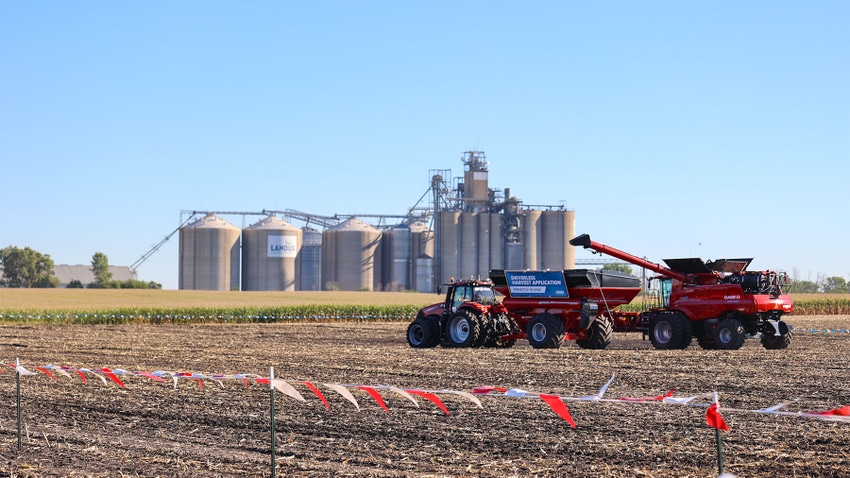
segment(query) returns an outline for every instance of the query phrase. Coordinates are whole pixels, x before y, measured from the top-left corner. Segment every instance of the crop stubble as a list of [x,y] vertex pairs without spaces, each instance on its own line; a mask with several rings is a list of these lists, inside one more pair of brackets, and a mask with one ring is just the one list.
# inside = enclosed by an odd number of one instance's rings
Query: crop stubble
[[[710,476],[717,471],[714,432],[705,425],[704,408],[649,404],[633,405],[567,402],[578,427],[575,431],[538,400],[482,397],[483,409],[460,397],[441,395],[452,414],[447,415],[423,399],[419,409],[401,396],[383,393],[391,412],[386,413],[364,393],[354,390],[362,411],[320,384],[385,384],[408,388],[468,390],[485,384],[572,396],[592,395],[615,373],[608,397],[657,395],[674,388],[678,397],[717,390],[723,406],[754,410],[802,396],[789,410],[825,410],[850,403],[850,336],[797,334],[789,351],[768,351],[751,339],[740,351],[702,351],[695,343],[685,351],[655,351],[636,334],[618,334],[607,351],[588,351],[569,345],[557,350],[533,350],[524,341],[512,349],[410,349],[404,340],[405,324],[397,323],[325,323],[180,325],[0,326],[2,360],[18,358],[30,368],[48,363],[78,367],[268,375],[269,368],[298,387],[308,402],[302,403],[277,395],[278,476]],[[24,450],[17,452],[14,375],[7,368],[0,377],[0,437],[2,449],[1,476],[269,476],[269,390],[263,385],[207,381],[202,391],[193,380],[181,380],[177,389],[139,377],[126,378],[127,390],[90,377],[87,386],[76,378],[23,377]],[[850,425],[839,423],[728,412],[723,415],[733,430],[723,436],[726,470],[742,476],[850,476]],[[814,316],[789,319],[797,327],[848,327],[849,316]],[[324,392],[331,405],[330,411],[298,381],[314,381]]]

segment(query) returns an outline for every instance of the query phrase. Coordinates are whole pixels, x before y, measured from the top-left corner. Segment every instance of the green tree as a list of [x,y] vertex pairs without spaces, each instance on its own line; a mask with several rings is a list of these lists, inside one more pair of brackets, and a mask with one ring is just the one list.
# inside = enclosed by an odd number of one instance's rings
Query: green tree
[[81,281],[77,279],[72,279],[69,283],[67,287],[67,288],[71,289],[78,288],[82,289],[84,287]]
[[0,250],[0,262],[3,266],[3,276],[0,280],[0,286],[18,288],[54,288],[60,286],[60,281],[54,274],[54,264],[49,255],[40,253],[28,247],[22,249],[12,246]]
[[837,276],[833,276],[835,277],[830,277],[825,280],[822,287],[825,293],[843,293],[849,291],[847,282],[843,277]]
[[92,258],[92,270],[95,279],[94,283],[90,284],[89,287],[94,288],[110,288],[112,285],[112,273],[109,269],[108,257],[103,252],[96,252]]
[[610,263],[603,266],[601,270],[608,270],[622,272],[630,275],[634,274],[630,265],[619,263]]
[[815,282],[804,280],[796,280],[791,282],[786,291],[786,292],[791,293],[818,293],[818,286]]

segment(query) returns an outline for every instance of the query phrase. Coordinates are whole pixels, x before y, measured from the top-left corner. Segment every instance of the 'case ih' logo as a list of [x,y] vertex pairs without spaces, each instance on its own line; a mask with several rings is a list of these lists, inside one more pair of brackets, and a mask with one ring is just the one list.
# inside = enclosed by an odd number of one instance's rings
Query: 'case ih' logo
[[742,296],[738,295],[726,295],[725,297],[724,295],[724,300],[740,300]]

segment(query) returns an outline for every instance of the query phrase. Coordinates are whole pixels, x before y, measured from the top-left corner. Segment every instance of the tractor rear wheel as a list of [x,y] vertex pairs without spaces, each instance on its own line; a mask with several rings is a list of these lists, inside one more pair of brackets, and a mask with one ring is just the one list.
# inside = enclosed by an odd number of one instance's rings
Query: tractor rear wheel
[[657,349],[667,350],[678,349],[684,349],[690,344],[693,334],[693,327],[688,317],[681,313],[674,312],[672,313],[662,313],[653,317],[650,322],[650,340],[653,346]]
[[439,341],[439,330],[436,321],[420,317],[414,320],[409,326],[407,330],[407,340],[409,345],[414,348],[428,348],[435,347]]
[[778,324],[780,336],[776,336],[772,326],[767,324],[764,331],[762,332],[761,343],[765,349],[785,349],[791,344],[791,336],[789,328],[787,324],[780,321]]
[[457,348],[470,347],[480,339],[480,324],[477,315],[468,310],[461,310],[453,314],[446,325],[446,332],[447,346]]
[[563,342],[565,335],[565,323],[561,318],[555,315],[546,313],[538,314],[531,318],[528,324],[527,333],[528,341],[533,348],[559,348]]
[[745,332],[742,324],[739,320],[732,318],[728,318],[720,321],[714,330],[714,340],[717,348],[724,350],[736,350],[742,347],[745,340]]
[[613,326],[609,319],[605,317],[598,317],[587,330],[588,334],[588,338],[584,340],[576,340],[576,344],[583,349],[595,349],[599,350],[604,349],[610,344],[613,333]]

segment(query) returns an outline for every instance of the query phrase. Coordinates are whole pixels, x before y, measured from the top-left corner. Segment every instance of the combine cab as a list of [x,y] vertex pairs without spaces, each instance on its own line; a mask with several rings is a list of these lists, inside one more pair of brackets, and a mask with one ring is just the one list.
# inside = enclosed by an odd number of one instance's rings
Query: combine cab
[[591,240],[589,235],[583,234],[571,240],[570,244],[591,249],[658,273],[661,284],[661,303],[641,314],[641,325],[656,349],[682,349],[687,347],[695,336],[702,349],[737,349],[742,346],[746,337],[759,337],[763,346],[768,349],[785,349],[792,342],[789,327],[782,320],[783,315],[793,311],[793,304],[789,296],[782,293],[782,287],[787,281],[786,274],[769,271],[746,271],[752,259],[735,259],[707,262],[694,258],[665,260],[665,267]]

